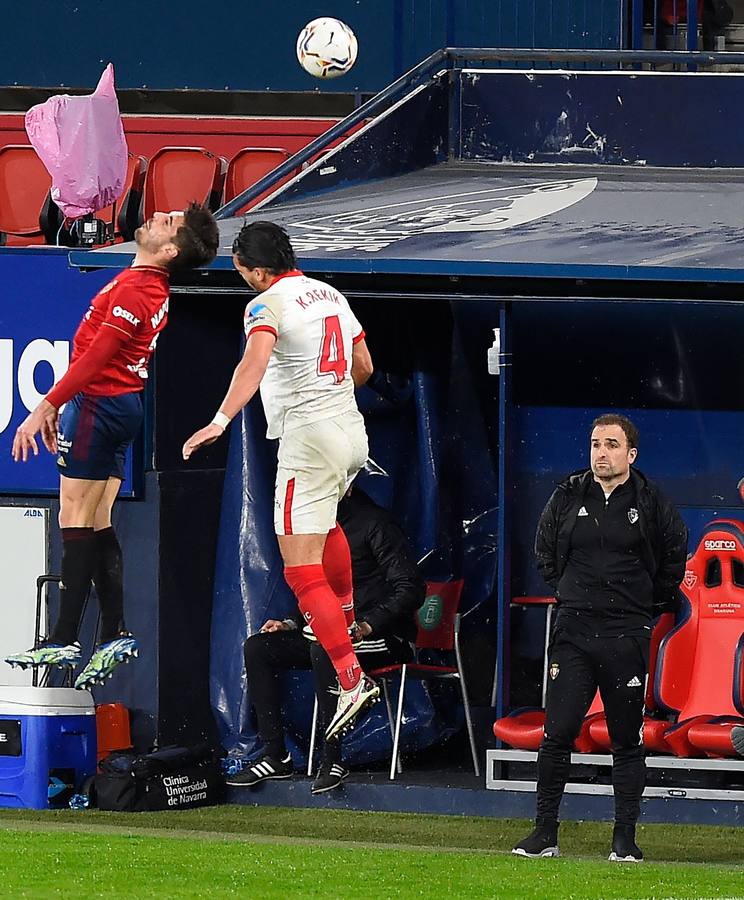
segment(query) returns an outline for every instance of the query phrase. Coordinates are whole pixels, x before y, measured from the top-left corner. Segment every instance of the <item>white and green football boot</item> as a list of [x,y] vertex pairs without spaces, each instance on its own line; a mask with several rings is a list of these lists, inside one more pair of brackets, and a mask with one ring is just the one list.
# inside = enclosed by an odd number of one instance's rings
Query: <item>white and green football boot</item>
[[132,657],[138,657],[139,651],[138,642],[129,632],[119,634],[116,638],[98,645],[86,666],[76,679],[74,687],[81,690],[90,688],[96,684],[103,684],[105,680],[111,676],[115,668],[123,662],[128,663]]
[[44,641],[34,648],[27,651],[7,656],[4,661],[12,667],[17,667],[21,669],[31,668],[47,665],[63,667],[73,667],[81,660],[81,648],[78,642],[66,645],[48,641]]

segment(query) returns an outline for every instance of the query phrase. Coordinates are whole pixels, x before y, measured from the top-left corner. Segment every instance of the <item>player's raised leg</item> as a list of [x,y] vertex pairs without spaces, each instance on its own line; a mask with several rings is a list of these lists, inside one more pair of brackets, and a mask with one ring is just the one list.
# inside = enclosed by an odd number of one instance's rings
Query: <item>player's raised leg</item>
[[300,610],[333,664],[339,680],[340,694],[336,713],[326,732],[326,738],[330,738],[352,725],[357,716],[379,696],[379,687],[364,674],[352,646],[344,614],[335,593],[331,588],[325,574],[322,561],[326,534],[287,534],[277,536],[285,566],[285,578],[297,598]]
[[339,600],[343,611],[347,628],[352,628],[354,621],[353,586],[351,556],[347,538],[337,521],[334,526],[328,533],[324,547],[322,563],[329,584]]

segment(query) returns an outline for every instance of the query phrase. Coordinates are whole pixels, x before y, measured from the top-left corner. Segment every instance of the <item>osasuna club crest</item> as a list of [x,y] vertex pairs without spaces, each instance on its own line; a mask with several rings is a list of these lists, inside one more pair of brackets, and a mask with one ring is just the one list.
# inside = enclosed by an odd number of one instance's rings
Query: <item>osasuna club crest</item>
[[555,680],[560,672],[560,668],[558,662],[554,662],[550,664],[549,671],[549,675],[551,680]]
[[631,507],[628,511],[628,519],[631,524],[636,524],[639,518],[639,513],[637,509]]

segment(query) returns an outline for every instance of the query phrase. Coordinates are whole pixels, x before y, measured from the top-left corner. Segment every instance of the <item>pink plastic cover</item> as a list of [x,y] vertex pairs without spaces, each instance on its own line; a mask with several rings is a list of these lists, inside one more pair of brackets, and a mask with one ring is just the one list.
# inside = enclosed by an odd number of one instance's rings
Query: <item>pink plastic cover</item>
[[85,96],[57,95],[31,108],[25,115],[25,125],[29,140],[52,177],[51,197],[67,217],[74,218],[97,211],[113,203],[120,196],[126,177],[128,152],[115,91],[113,64],[108,64],[93,94]]

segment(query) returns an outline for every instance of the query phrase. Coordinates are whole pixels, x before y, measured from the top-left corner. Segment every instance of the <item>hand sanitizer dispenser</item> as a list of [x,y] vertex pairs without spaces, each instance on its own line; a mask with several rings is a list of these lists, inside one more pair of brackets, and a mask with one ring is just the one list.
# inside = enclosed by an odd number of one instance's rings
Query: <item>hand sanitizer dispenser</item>
[[487,352],[487,363],[488,373],[492,375],[500,375],[500,328],[493,328],[494,338],[493,343]]

